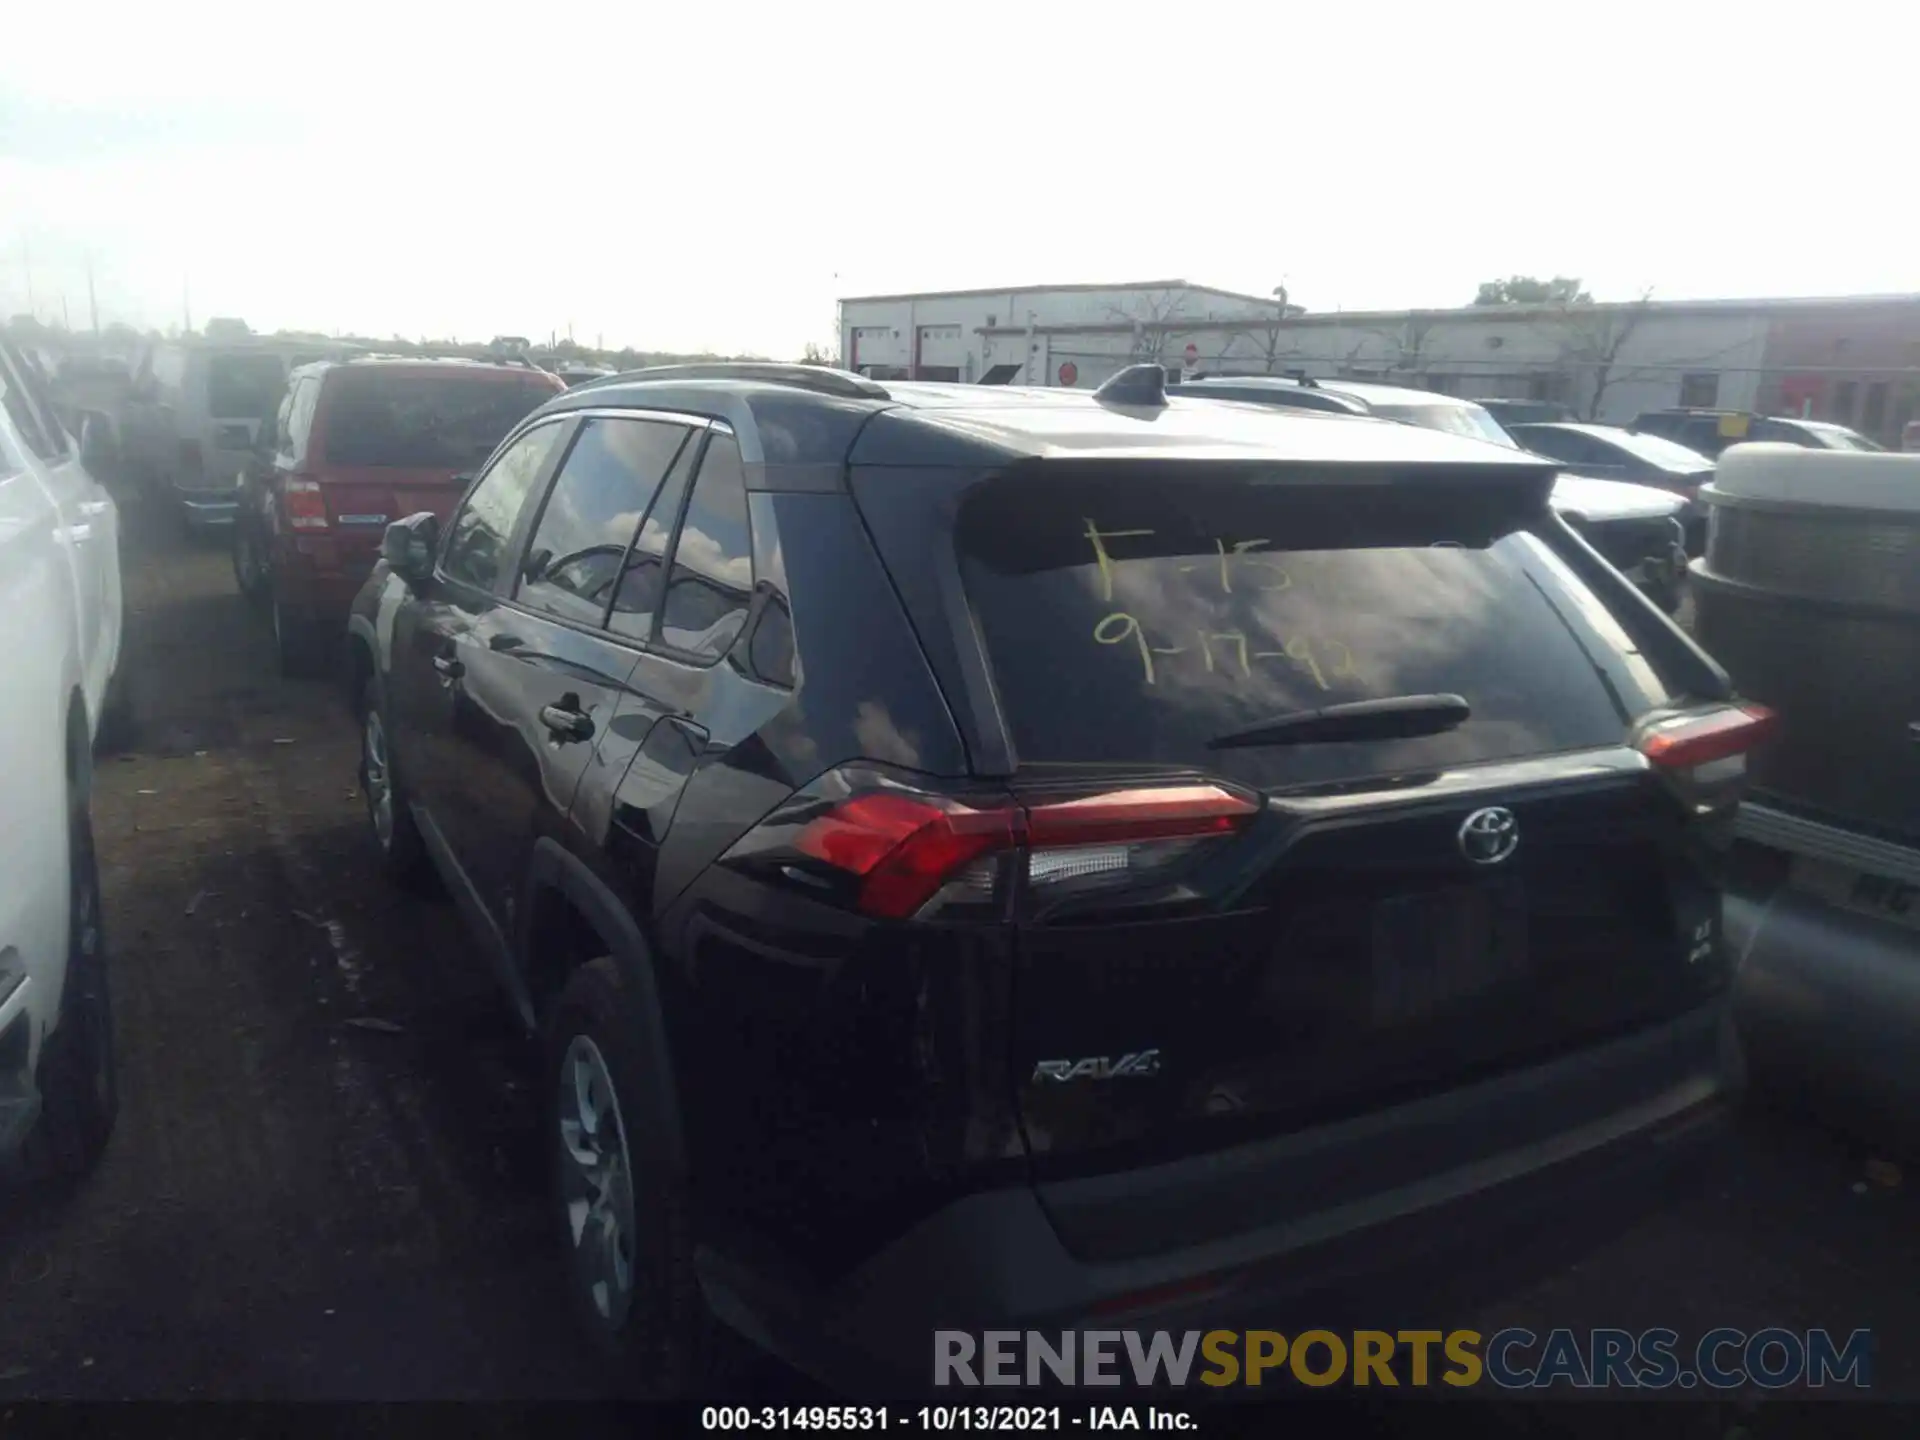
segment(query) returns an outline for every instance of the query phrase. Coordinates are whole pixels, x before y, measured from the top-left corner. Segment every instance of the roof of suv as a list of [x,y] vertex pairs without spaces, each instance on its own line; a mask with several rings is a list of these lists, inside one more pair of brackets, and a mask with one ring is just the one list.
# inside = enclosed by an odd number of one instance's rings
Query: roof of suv
[[745,463],[916,465],[963,464],[1033,458],[1220,460],[1363,464],[1447,464],[1547,468],[1540,460],[1473,439],[1335,414],[1169,395],[1164,406],[1106,402],[1091,392],[1049,388],[914,382],[885,383],[818,367],[743,364],[679,366],[617,375],[557,395],[536,413],[545,415],[587,408],[652,406],[723,418],[737,431]]
[[392,355],[359,355],[348,357],[329,357],[296,367],[295,374],[310,374],[332,369],[358,371],[375,369],[424,371],[429,373],[470,372],[474,371],[551,378],[551,373],[526,364],[478,358]]

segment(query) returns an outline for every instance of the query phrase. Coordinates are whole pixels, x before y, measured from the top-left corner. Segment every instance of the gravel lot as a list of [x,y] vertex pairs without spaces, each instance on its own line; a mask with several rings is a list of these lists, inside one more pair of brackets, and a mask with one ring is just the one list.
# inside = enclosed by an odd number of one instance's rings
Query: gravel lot
[[[131,755],[102,761],[95,800],[123,1064],[124,1112],[103,1167],[77,1197],[58,1207],[16,1198],[0,1214],[0,1397],[277,1400],[590,1398],[594,1382],[563,1321],[544,1221],[525,1057],[450,907],[391,894],[369,866],[354,781],[355,732],[328,686],[276,677],[263,624],[241,607],[221,545],[189,542],[129,500],[125,554],[139,738]],[[1869,1153],[1801,1122],[1756,1114],[1716,1182],[1565,1270],[1485,1308],[1480,1325],[1672,1327],[1692,1336],[1715,1326],[1873,1328],[1878,1336],[1875,1391],[1920,1399],[1920,1215],[1908,1184],[1867,1179]]]

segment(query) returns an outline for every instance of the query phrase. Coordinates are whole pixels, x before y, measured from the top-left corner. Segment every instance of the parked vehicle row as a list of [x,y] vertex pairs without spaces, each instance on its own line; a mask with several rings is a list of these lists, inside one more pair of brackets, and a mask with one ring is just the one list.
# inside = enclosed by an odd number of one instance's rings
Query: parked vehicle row
[[370,836],[395,879],[438,875],[545,1058],[555,1228],[579,1316],[617,1372],[660,1393],[692,1386],[721,1323],[828,1377],[922,1379],[931,1326],[1064,1329],[1125,1311],[1141,1326],[1172,1324],[1227,1283],[1251,1307],[1318,1282],[1341,1252],[1375,1259],[1569,1206],[1673,1162],[1714,1131],[1741,1084],[1717,898],[1746,753],[1768,730],[1713,663],[1556,513],[1556,466],[1511,446],[1412,426],[1218,403],[1138,366],[1093,393],[887,382],[809,367],[739,365],[642,371],[553,397],[513,427],[445,522],[429,510],[394,523],[349,619],[349,697],[360,723]]
[[0,685],[0,950],[0,1169],[52,1180],[74,1180],[96,1163],[115,1120],[118,1098],[107,968],[90,815],[93,746],[125,721],[119,664],[122,618],[117,509],[58,413],[44,374],[0,335],[0,612],[6,615],[10,643],[5,683]]
[[[1688,502],[1642,484],[1622,483],[1630,477],[1594,474],[1587,466],[1568,465],[1554,494],[1553,505],[1612,563],[1630,576],[1648,596],[1671,614],[1679,605],[1686,558]],[[1290,408],[1374,417],[1475,438],[1510,449],[1520,446],[1515,436],[1478,403],[1431,392],[1365,383],[1262,376],[1201,376],[1176,387],[1176,393]]]
[[131,398],[120,431],[123,470],[165,503],[175,506],[190,529],[230,526],[237,508],[236,486],[261,431],[286,392],[289,371],[311,361],[345,354],[351,347],[259,340],[195,341],[157,343],[143,355],[133,375]]
[[473,361],[359,357],[297,366],[257,430],[232,487],[234,571],[242,594],[264,606],[270,617],[282,672],[296,675],[335,655],[351,598],[372,569],[387,523],[424,510],[446,517],[475,467],[527,412],[565,387],[557,377],[531,366]]
[[1795,417],[1765,416],[1746,411],[1677,408],[1643,412],[1627,428],[1636,433],[1664,437],[1708,457],[1716,457],[1733,445],[1743,443],[1779,443],[1805,448],[1871,453],[1884,452],[1884,447],[1856,431],[1838,424]]

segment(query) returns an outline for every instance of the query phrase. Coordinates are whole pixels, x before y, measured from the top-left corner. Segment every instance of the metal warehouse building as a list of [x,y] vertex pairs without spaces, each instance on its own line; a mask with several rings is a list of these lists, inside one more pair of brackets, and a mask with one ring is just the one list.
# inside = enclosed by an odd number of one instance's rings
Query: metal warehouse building
[[1892,444],[1907,420],[1920,417],[1920,295],[1764,300],[1658,301],[1562,306],[1490,306],[1443,310],[1307,313],[1282,301],[1172,280],[1112,285],[1074,285],[848,298],[841,302],[841,352],[848,367],[873,376],[1089,388],[1131,362],[1150,361],[1179,369],[1230,370],[1375,380],[1469,396],[1556,399],[1593,418],[1621,422],[1646,409],[1678,405],[1788,412],[1849,424]]

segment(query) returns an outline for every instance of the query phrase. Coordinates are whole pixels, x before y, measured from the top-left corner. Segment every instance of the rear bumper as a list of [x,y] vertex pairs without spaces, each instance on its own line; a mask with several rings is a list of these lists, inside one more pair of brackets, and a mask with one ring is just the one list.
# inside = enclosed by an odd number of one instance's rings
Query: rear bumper
[[275,597],[287,618],[318,625],[343,626],[355,598],[380,557],[376,546],[344,542],[337,536],[280,535],[275,542],[272,563]]
[[276,595],[286,618],[309,624],[344,626],[354,599],[365,580],[365,575],[276,575]]
[[[1913,1057],[1920,1030],[1920,932],[1893,921],[1854,912],[1781,882],[1728,892],[1725,914],[1726,939],[1742,959],[1735,987],[1736,1014],[1758,1077],[1790,1086],[1795,1094],[1833,1112],[1832,1118],[1854,1129],[1906,1142],[1920,1133],[1920,1066]],[[1920,851],[1751,803],[1740,813],[1741,838],[1783,855],[1804,857],[1920,885]]]
[[[702,1280],[717,1315],[776,1353],[850,1394],[920,1393],[931,1385],[934,1330],[1204,1329],[1276,1323],[1275,1306],[1331,1293],[1356,1294],[1390,1277],[1398,1306],[1431,1266],[1436,1290],[1479,1248],[1496,1256],[1517,1232],[1540,1227],[1579,1240],[1580,1214],[1649,1194],[1722,1133],[1744,1083],[1744,1067],[1724,1002],[1716,1003],[1653,1029],[1543,1066],[1319,1130],[1128,1174],[1060,1183],[976,1194],[937,1212],[881,1251],[830,1293],[803,1297],[781,1291],[717,1256],[703,1255]],[[1063,1211],[1130,1210],[1130,1224],[1157,1211],[1183,1229],[1193,1207],[1212,1205],[1224,1185],[1339,1198],[1311,1202],[1236,1233],[1128,1259],[1092,1259],[1070,1252],[1054,1222]],[[1381,1158],[1433,1149],[1433,1133],[1486,1125],[1497,1135],[1514,1107],[1549,1106],[1584,1092],[1572,1113],[1593,1115],[1596,1086],[1614,1108],[1540,1140],[1482,1152],[1469,1162],[1417,1170],[1417,1176],[1355,1194],[1354,1167],[1392,1170]]]
[[233,523],[238,510],[238,496],[232,489],[220,490],[192,490],[175,486],[174,494],[189,522],[197,526],[225,526]]

